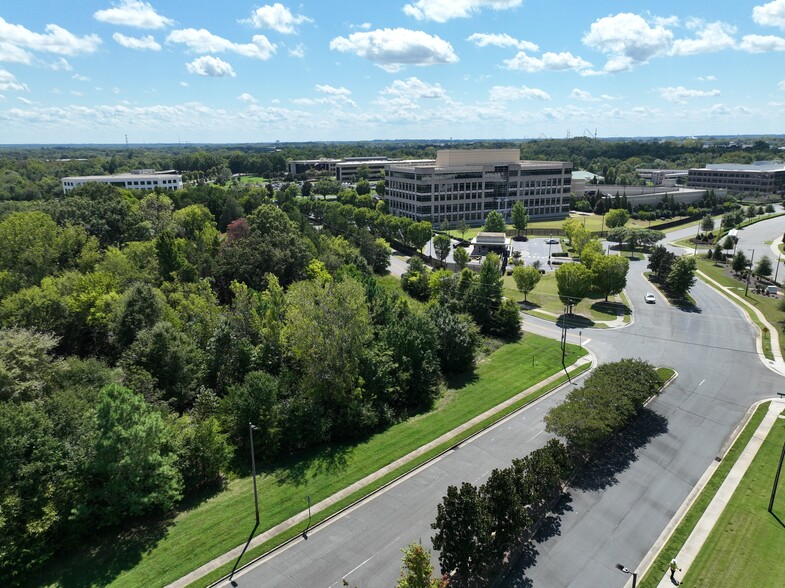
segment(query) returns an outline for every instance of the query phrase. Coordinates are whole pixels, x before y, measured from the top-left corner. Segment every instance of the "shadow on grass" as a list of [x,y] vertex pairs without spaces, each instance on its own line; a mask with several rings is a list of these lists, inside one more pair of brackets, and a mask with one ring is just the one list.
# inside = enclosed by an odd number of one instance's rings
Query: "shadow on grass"
[[324,474],[342,471],[346,469],[348,461],[348,456],[354,449],[357,444],[357,440],[352,442],[340,443],[333,443],[302,452],[297,453],[277,462],[270,472],[278,485],[293,484],[297,486],[302,486],[306,484],[309,478]]
[[618,483],[617,475],[629,468],[631,464],[637,460],[636,451],[645,446],[658,436],[668,432],[668,423],[666,418],[647,408],[643,408],[636,419],[596,451],[590,462],[579,472],[571,485],[578,490],[595,491],[602,490]]
[[593,303],[590,309],[596,312],[615,315],[631,315],[631,309],[626,305],[620,302],[602,301]]
[[166,535],[174,520],[173,516],[162,520],[141,521],[138,526],[128,530],[94,532],[89,535],[89,539],[78,545],[64,545],[65,557],[61,560],[56,554],[53,559],[41,568],[41,573],[31,577],[26,577],[24,583],[28,585],[50,585],[54,584],[63,588],[74,588],[86,586],[106,586],[118,578],[122,573],[135,567],[146,553],[152,550]]
[[595,322],[588,318],[581,315],[571,314],[567,315],[563,314],[556,320],[556,325],[561,328],[574,329],[589,328],[595,326]]
[[455,374],[449,374],[445,376],[447,388],[453,390],[459,390],[469,385],[476,383],[479,378],[475,370],[468,370],[464,372]]

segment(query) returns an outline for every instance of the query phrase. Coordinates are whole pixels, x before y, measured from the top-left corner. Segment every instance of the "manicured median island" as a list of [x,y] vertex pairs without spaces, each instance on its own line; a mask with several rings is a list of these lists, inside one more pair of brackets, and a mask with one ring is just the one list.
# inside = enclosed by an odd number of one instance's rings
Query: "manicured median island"
[[[768,408],[768,403],[759,406],[742,432],[722,461],[682,520],[668,539],[639,584],[639,588],[656,588],[661,580],[670,561],[681,549],[725,479],[767,412]],[[784,584],[757,584],[746,582],[734,583],[727,586],[780,586]],[[769,470],[769,481],[768,492],[771,492],[771,475],[774,470]],[[762,508],[764,513],[768,504],[767,498]]]
[[[413,417],[359,443],[328,446],[261,470],[258,478],[261,518],[260,533],[304,510],[307,505],[306,496],[310,495],[314,504],[459,426],[561,370],[561,351],[559,342],[526,333],[519,342],[502,346],[479,363],[474,373],[452,384],[432,411]],[[226,490],[157,526],[121,540],[114,536],[97,537],[94,548],[85,548],[72,558],[54,560],[35,584],[138,586],[163,586],[185,575],[194,569],[245,542],[253,525],[253,494],[251,477],[231,481]],[[329,511],[314,515],[314,523],[436,454],[458,441],[452,440],[332,507]],[[301,532],[299,527],[249,553],[248,559]],[[507,413],[549,391],[551,385],[508,408]],[[569,365],[586,352],[576,346],[570,346]],[[204,585],[228,572],[231,565],[196,583]],[[464,437],[481,428],[482,423],[464,433]]]
[[[697,260],[699,270],[723,286],[732,289],[733,293],[741,297],[748,306],[756,308],[761,311],[771,325],[779,326],[785,319],[785,314],[779,308],[780,298],[775,298],[755,293],[752,287],[747,288],[747,294],[745,295],[745,282],[728,275],[725,271],[728,265],[718,265],[713,262],[699,256]],[[760,322],[755,314],[746,305],[740,305],[762,332],[762,344],[764,355],[767,359],[773,360],[773,355],[771,351],[771,338],[766,327]],[[785,337],[780,337],[780,345],[781,351],[785,356]],[[730,297],[724,290],[720,292],[735,303],[739,302],[735,299]]]
[[771,514],[768,509],[774,477],[785,438],[785,428],[778,420],[770,431],[729,502],[726,506],[692,565],[686,571],[684,581],[685,585],[709,588],[719,588],[744,586],[757,587],[785,587],[785,568],[782,564],[782,556],[785,550],[785,483],[780,478],[780,487]]

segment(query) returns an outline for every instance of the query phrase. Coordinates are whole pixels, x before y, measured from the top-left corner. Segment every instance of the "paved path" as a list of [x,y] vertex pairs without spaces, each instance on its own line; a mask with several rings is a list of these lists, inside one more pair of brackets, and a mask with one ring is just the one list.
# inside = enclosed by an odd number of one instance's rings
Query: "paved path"
[[[713,528],[736,489],[777,419],[785,408],[785,401],[778,399],[772,399],[767,413],[695,527],[680,551],[672,556],[683,570],[687,570],[695,560]],[[664,544],[681,521],[721,462],[714,462],[701,479],[688,500],[684,502],[682,506],[655,546]],[[651,564],[659,551],[659,548],[652,550],[642,563],[639,574],[643,575]],[[666,570],[657,588],[672,588],[673,584],[670,579],[670,573]],[[683,578],[684,571],[676,573],[676,580]]]
[[[334,494],[328,498],[312,506],[312,514],[320,512],[349,496],[364,487],[437,447],[448,442],[483,421],[499,413],[516,402],[537,391],[545,388],[564,375],[561,371],[540,382],[445,434]],[[245,544],[242,544],[198,568],[189,574],[170,584],[168,588],[182,588],[224,565],[235,561],[242,551]],[[308,510],[299,513],[265,532],[254,537],[249,546],[250,550],[295,526],[302,525],[308,520]],[[570,371],[593,362],[590,354],[577,360]],[[317,524],[313,529],[319,528]]]

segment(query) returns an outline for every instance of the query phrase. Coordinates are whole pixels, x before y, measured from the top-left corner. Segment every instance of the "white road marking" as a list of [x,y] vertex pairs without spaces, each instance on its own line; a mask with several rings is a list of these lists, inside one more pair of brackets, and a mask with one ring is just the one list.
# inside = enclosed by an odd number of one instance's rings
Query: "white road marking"
[[400,539],[400,535],[392,541],[386,545],[379,551],[370,557],[365,560],[360,564],[344,575],[339,581],[332,584],[329,588],[332,588],[337,585],[354,572],[356,571],[370,561],[380,553],[385,550],[390,546],[395,543]]
[[531,441],[533,440],[542,433],[544,432],[544,428],[543,430],[541,430],[531,438],[528,440]]
[[705,379],[703,379],[698,385],[699,388],[705,381]]

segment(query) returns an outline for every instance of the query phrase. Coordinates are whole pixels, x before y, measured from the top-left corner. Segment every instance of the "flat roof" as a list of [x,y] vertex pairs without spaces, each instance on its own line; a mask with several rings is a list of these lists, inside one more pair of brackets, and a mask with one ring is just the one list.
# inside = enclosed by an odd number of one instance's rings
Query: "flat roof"
[[76,180],[95,181],[118,180],[129,180],[154,179],[180,177],[180,174],[162,173],[145,174],[131,173],[122,173],[124,174],[108,175],[78,176],[71,176],[62,178],[62,180]]
[[743,171],[764,172],[785,171],[785,162],[777,161],[760,161],[749,164],[727,163],[706,164],[705,168],[691,168],[696,170],[705,169],[720,171]]

